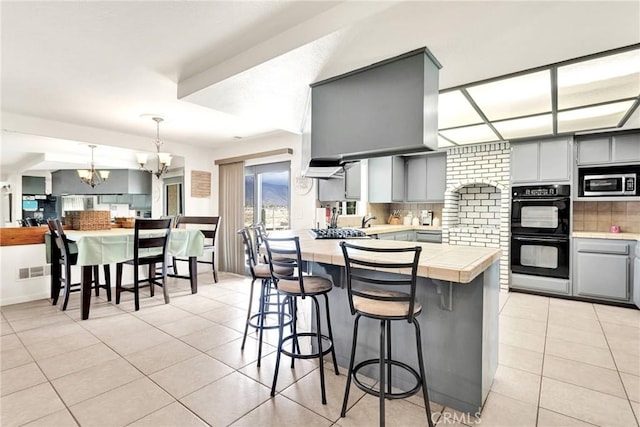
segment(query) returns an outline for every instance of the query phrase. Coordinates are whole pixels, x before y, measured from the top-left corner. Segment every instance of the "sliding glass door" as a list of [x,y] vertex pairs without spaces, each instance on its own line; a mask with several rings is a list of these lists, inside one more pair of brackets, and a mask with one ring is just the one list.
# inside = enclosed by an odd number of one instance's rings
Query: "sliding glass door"
[[245,167],[245,208],[244,221],[247,226],[252,224],[261,223],[265,224],[267,230],[286,229],[290,228],[290,161]]

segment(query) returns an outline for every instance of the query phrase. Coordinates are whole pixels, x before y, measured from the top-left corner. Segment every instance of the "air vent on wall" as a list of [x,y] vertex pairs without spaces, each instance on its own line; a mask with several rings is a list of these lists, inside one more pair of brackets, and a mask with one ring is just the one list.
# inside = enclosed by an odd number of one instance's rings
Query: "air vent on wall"
[[49,264],[44,266],[40,266],[17,268],[17,280],[24,280],[41,277],[48,276],[51,274],[51,269]]

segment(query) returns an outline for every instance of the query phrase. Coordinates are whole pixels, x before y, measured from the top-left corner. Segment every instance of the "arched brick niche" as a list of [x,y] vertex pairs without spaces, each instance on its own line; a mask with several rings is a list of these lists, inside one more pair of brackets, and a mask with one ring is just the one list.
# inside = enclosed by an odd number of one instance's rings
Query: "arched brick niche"
[[500,280],[501,288],[508,289],[509,277],[509,254],[510,240],[509,236],[510,218],[510,144],[506,142],[452,148],[447,151],[447,164],[445,202],[442,215],[443,243],[459,245],[502,248],[500,263]]

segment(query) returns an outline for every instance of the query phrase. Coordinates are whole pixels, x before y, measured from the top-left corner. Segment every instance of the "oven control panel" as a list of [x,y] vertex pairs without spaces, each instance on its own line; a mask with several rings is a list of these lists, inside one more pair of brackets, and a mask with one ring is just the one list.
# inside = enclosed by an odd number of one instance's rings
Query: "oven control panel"
[[516,198],[526,197],[531,198],[566,197],[570,195],[570,185],[542,185],[540,186],[525,186],[513,187],[513,197]]

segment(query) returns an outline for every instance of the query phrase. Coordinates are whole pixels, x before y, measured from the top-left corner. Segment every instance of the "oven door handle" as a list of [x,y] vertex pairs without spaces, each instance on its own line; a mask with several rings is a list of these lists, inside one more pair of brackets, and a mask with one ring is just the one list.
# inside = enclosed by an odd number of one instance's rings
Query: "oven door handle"
[[553,202],[566,201],[570,200],[570,197],[554,197],[552,198],[513,198],[512,201],[515,202],[524,202],[528,201],[537,202]]
[[530,237],[516,236],[512,236],[514,240],[529,242],[565,242],[569,241],[569,238],[565,237]]

